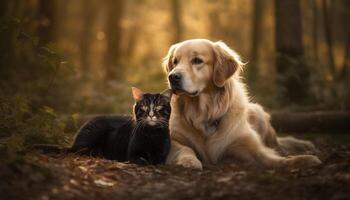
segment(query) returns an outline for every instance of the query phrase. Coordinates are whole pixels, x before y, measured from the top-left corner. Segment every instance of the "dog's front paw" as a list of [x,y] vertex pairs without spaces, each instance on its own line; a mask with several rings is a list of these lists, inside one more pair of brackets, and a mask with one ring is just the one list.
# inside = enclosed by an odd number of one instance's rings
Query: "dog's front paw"
[[311,155],[300,155],[298,156],[294,156],[287,158],[287,165],[291,166],[289,167],[304,168],[309,168],[318,166],[322,163],[318,157]]
[[203,168],[201,162],[195,157],[182,157],[182,158],[178,160],[176,164],[182,166],[186,168],[196,169],[198,170],[202,170]]
[[302,147],[301,146],[302,151],[306,152],[313,153],[317,152],[317,150],[315,146],[312,142],[308,141],[303,141],[305,142],[301,145]]

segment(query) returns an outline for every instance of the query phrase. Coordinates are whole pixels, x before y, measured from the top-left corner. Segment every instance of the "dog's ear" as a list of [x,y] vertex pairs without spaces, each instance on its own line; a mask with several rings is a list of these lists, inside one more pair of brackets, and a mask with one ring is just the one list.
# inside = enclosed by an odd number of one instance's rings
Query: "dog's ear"
[[220,41],[213,43],[214,47],[214,53],[215,59],[213,73],[213,81],[215,85],[219,87],[223,87],[225,83],[225,81],[231,77],[238,70],[243,66],[243,64],[238,54],[227,46],[226,44]]
[[173,44],[169,49],[167,54],[163,59],[163,68],[166,73],[168,73],[172,70],[173,66],[173,54],[176,49],[179,45],[179,43],[175,44]]

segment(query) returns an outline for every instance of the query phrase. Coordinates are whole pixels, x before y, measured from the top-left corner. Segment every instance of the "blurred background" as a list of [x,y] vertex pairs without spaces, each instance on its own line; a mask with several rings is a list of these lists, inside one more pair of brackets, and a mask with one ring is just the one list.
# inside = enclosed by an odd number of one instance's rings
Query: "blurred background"
[[[346,110],[350,108],[350,91],[348,87],[350,80],[350,0],[209,0],[169,0],[165,1],[151,0],[1,0],[0,5],[0,88],[1,134],[11,137],[10,144],[22,144],[33,137],[36,140],[44,138],[49,141],[61,140],[65,124],[64,117],[74,120],[79,114],[104,113],[131,113],[133,102],[130,89],[133,85],[147,91],[157,92],[167,88],[166,79],[161,67],[161,62],[171,44],[191,38],[206,38],[214,41],[222,40],[239,53],[247,64],[244,70],[244,80],[248,85],[252,100],[260,103],[270,110]],[[39,135],[50,132],[49,136]]]

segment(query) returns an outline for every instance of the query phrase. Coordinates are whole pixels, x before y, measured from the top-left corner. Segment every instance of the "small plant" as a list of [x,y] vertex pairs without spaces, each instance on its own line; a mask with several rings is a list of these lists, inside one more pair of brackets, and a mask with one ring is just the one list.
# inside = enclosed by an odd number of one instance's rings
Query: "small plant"
[[43,106],[37,110],[32,109],[29,105],[29,103],[25,97],[21,96],[17,96],[13,98],[8,98],[0,97],[0,111],[2,115],[0,119],[0,154],[3,159],[2,161],[8,161],[15,160],[24,155],[27,147],[31,144],[45,143],[50,144],[66,144],[69,136],[64,132],[65,124],[65,120],[58,117],[54,110],[47,106]]

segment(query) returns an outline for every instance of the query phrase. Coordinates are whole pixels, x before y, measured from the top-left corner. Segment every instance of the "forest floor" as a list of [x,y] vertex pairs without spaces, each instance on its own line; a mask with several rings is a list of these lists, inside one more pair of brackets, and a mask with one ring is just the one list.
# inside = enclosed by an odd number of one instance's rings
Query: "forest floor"
[[258,170],[248,170],[233,164],[229,164],[214,166],[205,166],[203,171],[192,170],[174,166],[137,166],[133,164],[123,163],[88,157],[80,157],[72,155],[44,155],[36,153],[29,153],[24,160],[0,166],[0,193],[1,199],[101,199],[220,199],[309,199],[350,199],[350,134],[346,135],[312,135],[305,138],[313,140],[319,150],[318,155],[323,162],[322,166],[311,169]]

